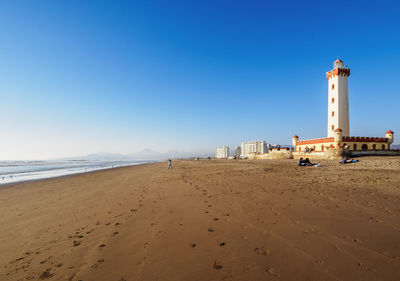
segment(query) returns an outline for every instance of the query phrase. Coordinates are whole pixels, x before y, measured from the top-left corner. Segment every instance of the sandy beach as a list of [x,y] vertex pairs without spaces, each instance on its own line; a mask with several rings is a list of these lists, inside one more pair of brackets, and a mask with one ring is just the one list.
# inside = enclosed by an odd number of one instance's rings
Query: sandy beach
[[360,159],[359,163],[339,165],[337,161],[320,161],[324,167],[298,167],[295,160],[229,160],[173,161],[173,169],[168,171],[166,162],[126,167],[78,175],[10,185],[0,188],[0,280],[103,280],[107,281],[196,280],[325,280],[400,280],[400,157],[370,157]]

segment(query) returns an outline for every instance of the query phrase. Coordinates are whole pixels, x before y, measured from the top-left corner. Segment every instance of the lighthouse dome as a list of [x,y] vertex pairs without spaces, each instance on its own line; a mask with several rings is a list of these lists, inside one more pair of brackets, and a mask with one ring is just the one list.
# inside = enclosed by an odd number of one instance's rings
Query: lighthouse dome
[[334,61],[333,65],[334,67],[334,69],[340,68],[343,68],[343,61],[338,58]]

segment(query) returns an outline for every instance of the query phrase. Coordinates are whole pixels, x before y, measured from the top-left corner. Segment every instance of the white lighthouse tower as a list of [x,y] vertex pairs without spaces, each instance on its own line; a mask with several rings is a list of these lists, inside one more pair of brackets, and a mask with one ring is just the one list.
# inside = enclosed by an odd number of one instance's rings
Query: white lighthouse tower
[[338,59],[333,63],[334,69],[326,73],[326,76],[328,80],[328,120],[327,137],[335,137],[335,129],[341,129],[343,133],[342,136],[350,136],[349,119],[348,85],[348,78],[350,74],[350,70],[343,65],[343,61]]

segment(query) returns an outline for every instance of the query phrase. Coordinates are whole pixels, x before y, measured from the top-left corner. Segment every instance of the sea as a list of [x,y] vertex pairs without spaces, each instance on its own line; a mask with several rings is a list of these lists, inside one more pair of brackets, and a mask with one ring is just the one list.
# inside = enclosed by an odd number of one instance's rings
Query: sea
[[95,171],[127,166],[136,165],[155,161],[117,161],[71,160],[62,161],[0,161],[0,186],[6,184],[34,180],[57,177],[68,175],[92,172]]

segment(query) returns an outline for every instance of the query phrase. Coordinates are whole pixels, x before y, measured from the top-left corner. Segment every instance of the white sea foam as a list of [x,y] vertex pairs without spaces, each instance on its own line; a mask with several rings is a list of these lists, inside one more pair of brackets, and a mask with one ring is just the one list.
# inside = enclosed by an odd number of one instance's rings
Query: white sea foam
[[142,164],[150,161],[95,161],[73,160],[68,161],[0,161],[0,185],[5,184],[33,180],[56,177],[67,175],[83,173],[119,167]]

